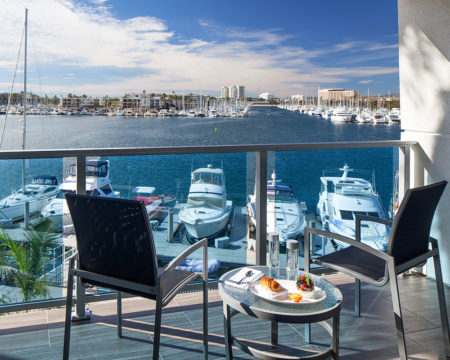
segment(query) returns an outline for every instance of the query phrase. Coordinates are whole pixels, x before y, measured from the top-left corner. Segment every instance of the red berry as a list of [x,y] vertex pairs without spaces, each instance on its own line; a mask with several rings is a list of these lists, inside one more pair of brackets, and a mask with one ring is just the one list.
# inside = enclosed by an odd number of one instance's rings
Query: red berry
[[302,280],[306,280],[306,276],[302,276]]
[[308,286],[306,285],[308,284],[304,283],[303,282],[302,287],[306,288]]

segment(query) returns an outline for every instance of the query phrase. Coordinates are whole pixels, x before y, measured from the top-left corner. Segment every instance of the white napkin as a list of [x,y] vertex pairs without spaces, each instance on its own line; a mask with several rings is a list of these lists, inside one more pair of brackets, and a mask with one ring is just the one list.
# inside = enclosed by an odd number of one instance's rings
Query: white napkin
[[[229,279],[225,281],[225,284],[228,285],[244,290],[248,289],[250,284],[262,277],[263,273],[261,271],[253,269],[246,267],[245,267],[241,269]],[[251,274],[248,276],[245,275],[251,270]]]

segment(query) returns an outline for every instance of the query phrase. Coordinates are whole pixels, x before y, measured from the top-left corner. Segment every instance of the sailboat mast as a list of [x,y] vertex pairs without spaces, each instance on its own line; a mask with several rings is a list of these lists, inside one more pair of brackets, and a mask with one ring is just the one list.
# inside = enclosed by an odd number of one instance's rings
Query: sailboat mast
[[28,9],[25,9],[25,14],[24,35],[25,39],[24,46],[24,89],[23,108],[24,106],[23,113],[23,118],[22,131],[23,135],[22,140],[22,147],[23,151],[25,149],[26,137],[26,121],[27,99],[27,24],[28,26],[27,21]]
[[[28,25],[27,21],[28,9],[25,9],[24,38],[25,36],[24,49],[24,84],[23,105],[24,109],[23,110],[23,114],[22,135],[23,133],[22,142],[22,150],[25,150],[26,138],[26,122],[27,100],[27,86],[26,88],[27,82],[27,25]],[[29,204],[27,200],[24,204],[24,229],[28,229],[29,221]],[[22,159],[22,190],[25,195],[26,188],[26,178],[25,159]]]

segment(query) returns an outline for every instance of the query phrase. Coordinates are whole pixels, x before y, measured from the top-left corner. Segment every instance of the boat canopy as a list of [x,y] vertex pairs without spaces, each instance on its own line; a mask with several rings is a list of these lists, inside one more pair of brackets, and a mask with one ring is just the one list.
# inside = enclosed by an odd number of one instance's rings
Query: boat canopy
[[[86,176],[105,177],[108,175],[108,161],[104,160],[89,160],[87,161],[86,162]],[[70,166],[70,169],[69,174],[72,176],[76,176],[76,165],[75,163]]]
[[220,169],[214,169],[205,168],[201,169],[198,169],[192,173],[192,184],[212,184],[222,186],[223,184],[223,171]]
[[55,176],[47,175],[34,176],[31,183],[33,184],[40,185],[58,185],[58,181],[56,177]]

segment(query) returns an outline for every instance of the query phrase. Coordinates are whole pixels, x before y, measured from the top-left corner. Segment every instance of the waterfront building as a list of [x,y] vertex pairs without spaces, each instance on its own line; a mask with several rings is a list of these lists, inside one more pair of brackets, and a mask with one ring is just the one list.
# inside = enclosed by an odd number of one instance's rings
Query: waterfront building
[[259,94],[258,98],[261,98],[267,101],[269,101],[269,100],[274,98],[274,95],[270,93],[266,92]]
[[237,86],[230,86],[229,88],[230,98],[235,99],[237,99],[238,93],[238,91]]
[[221,89],[221,98],[224,98],[225,99],[230,97],[230,90],[228,86],[223,86]]
[[221,98],[225,99],[229,98],[234,99],[245,99],[245,86],[239,85],[232,85],[228,86],[223,86],[221,89]]
[[342,88],[332,88],[328,89],[318,89],[318,101],[320,104],[335,105],[347,105],[354,104],[356,100],[360,97],[360,92],[355,90],[346,90]]
[[237,87],[237,98],[240,99],[245,99],[245,86],[239,85]]

